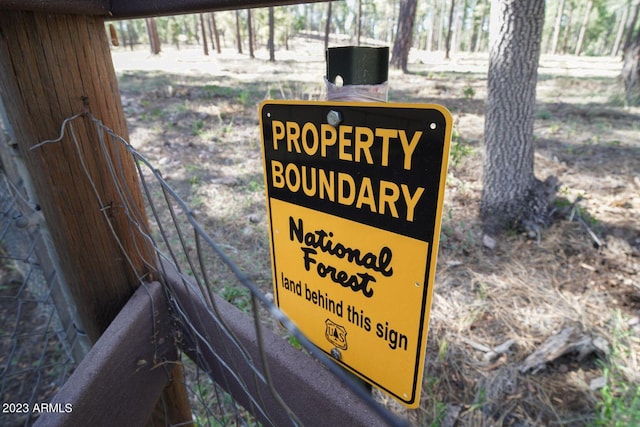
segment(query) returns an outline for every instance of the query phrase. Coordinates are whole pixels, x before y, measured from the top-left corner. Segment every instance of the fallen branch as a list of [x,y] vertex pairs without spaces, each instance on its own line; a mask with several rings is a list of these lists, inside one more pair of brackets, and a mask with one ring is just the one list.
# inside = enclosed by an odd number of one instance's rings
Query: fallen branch
[[590,354],[597,352],[608,353],[608,345],[603,339],[598,337],[594,339],[576,330],[572,327],[569,327],[550,337],[533,353],[528,356],[519,368],[520,372],[525,373],[530,372],[534,374],[545,368],[547,364],[567,354],[573,353],[577,353],[577,360],[580,361]]

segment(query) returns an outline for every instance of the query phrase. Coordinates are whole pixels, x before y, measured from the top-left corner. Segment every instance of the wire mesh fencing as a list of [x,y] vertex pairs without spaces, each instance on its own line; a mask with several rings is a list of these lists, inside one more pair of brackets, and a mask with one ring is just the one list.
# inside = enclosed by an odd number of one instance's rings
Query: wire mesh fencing
[[9,167],[0,169],[0,399],[0,426],[30,425],[40,412],[48,410],[48,403],[69,376],[87,349],[82,333],[74,320],[73,306],[68,303],[52,260],[47,249],[47,231],[41,227],[42,216],[27,195],[20,177]]
[[[94,126],[100,147],[107,159],[104,169],[120,200],[109,202],[127,215],[131,233],[139,233],[152,249],[155,259],[144,259],[151,272],[140,278],[141,283],[151,279],[162,282],[172,308],[172,314],[179,333],[175,339],[178,346],[184,353],[181,359],[185,373],[185,382],[193,409],[193,419],[197,425],[304,425],[305,416],[299,408],[318,406],[319,402],[307,402],[296,387],[295,381],[301,381],[307,366],[320,364],[359,400],[354,405],[362,405],[378,420],[376,424],[405,425],[405,421],[395,416],[375,400],[368,389],[357,383],[304,337],[290,320],[275,306],[265,290],[260,289],[199,223],[194,212],[148,160],[121,137],[114,133],[88,112],[65,119],[59,138],[42,142],[31,149],[46,150],[48,144],[70,144],[83,163],[83,154],[75,137],[74,123],[81,120]],[[287,336],[298,348],[295,363],[300,374],[284,382],[282,377],[289,376],[287,365],[272,369],[269,361],[279,356],[268,353],[283,350],[282,344]],[[140,188],[130,188],[118,178],[123,175],[124,159],[132,157],[140,179]],[[145,200],[144,212],[133,202],[136,191],[141,191]],[[98,179],[83,167],[93,188]],[[337,394],[328,396],[328,400],[340,400]],[[132,258],[141,254],[125,254],[125,258]],[[305,382],[314,382],[315,378],[305,378]],[[285,338],[274,341],[273,335]],[[298,402],[294,409],[289,402]],[[352,415],[355,421],[360,414]],[[114,230],[114,238],[119,239]]]

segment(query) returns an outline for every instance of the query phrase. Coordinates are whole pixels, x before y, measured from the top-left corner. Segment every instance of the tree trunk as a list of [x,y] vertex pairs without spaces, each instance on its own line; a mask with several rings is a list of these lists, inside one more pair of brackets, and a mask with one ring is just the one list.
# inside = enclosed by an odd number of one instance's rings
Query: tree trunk
[[450,59],[451,41],[452,34],[453,30],[453,25],[454,25],[453,21],[455,5],[455,0],[451,0],[450,8],[449,12],[449,16],[445,46],[445,59]]
[[357,15],[356,19],[357,21],[357,31],[356,38],[357,40],[356,45],[359,46],[361,45],[361,39],[362,17],[362,0],[358,0]]
[[483,189],[480,212],[485,232],[495,234],[506,229],[523,227],[536,230],[548,222],[550,197],[545,191],[545,185],[534,177],[534,157],[533,130],[536,95],[537,73],[544,16],[545,0],[493,0],[491,6],[490,53],[485,121],[485,148],[483,170]]
[[[636,6],[633,16],[627,29],[627,34],[625,39],[625,43],[623,47],[623,51],[630,47],[633,41],[633,37],[637,22],[640,11],[640,1]],[[625,23],[623,20],[622,26],[624,29]]]
[[628,9],[624,8],[622,13],[622,17],[620,18],[620,22],[616,36],[613,46],[611,50],[611,55],[614,56],[618,54],[620,47],[621,42],[625,28],[627,17]]
[[275,62],[275,28],[274,7],[270,6],[268,11],[269,31],[268,45],[269,55],[269,62]]
[[440,8],[437,8],[438,21],[437,23],[436,30],[435,34],[437,38],[436,49],[438,51],[442,51],[444,48],[443,37],[442,37],[444,30],[445,25],[446,7],[446,0],[441,0]]
[[[82,325],[93,343],[97,340],[143,280],[147,280],[156,262],[155,253],[141,234],[134,231],[129,212],[136,216],[137,226],[143,230],[148,228],[144,205],[134,161],[109,143],[101,150],[99,132],[90,118],[78,119],[74,125],[73,139],[67,133],[60,141],[32,149],[37,143],[59,136],[63,120],[79,113],[90,112],[127,141],[128,134],[115,72],[112,63],[103,19],[97,17],[1,11],[0,16],[0,96],[11,132],[29,172],[37,200],[32,201],[41,207],[53,245],[57,253],[61,274],[74,300]],[[164,397],[177,396],[158,405],[166,416],[161,425],[190,423],[191,414],[182,379],[178,377],[166,387]],[[116,184],[107,164],[109,158],[119,166],[114,172],[121,187]],[[127,188],[125,201],[122,188]],[[179,365],[174,374],[182,372]]]
[[566,20],[563,37],[562,48],[562,53],[567,55],[568,48],[569,34],[570,36],[573,14],[573,3],[569,2],[566,9]]
[[219,55],[221,52],[220,38],[214,13],[213,12],[210,14],[210,18],[213,28],[213,36],[215,40],[216,50]]
[[242,47],[242,43],[240,27],[240,14],[239,10],[236,9],[235,13],[236,21],[236,34],[237,50],[239,54],[243,53]]
[[208,43],[206,35],[206,29],[204,21],[204,17],[203,14],[200,14],[200,25],[202,34],[203,46],[204,55],[209,57],[209,52]]
[[401,0],[396,36],[392,51],[392,58],[390,62],[393,67],[400,69],[405,73],[408,73],[408,57],[412,42],[412,37],[417,5],[417,0]]
[[151,53],[154,55],[158,55],[161,51],[161,45],[160,40],[157,29],[155,18],[146,18],[145,21],[147,25],[147,29],[149,37],[150,47]]
[[490,7],[489,0],[484,0],[482,7],[482,15],[480,21],[480,25],[474,50],[474,52],[478,52],[482,51],[485,39],[485,32],[484,30],[487,18]]
[[123,46],[126,50],[127,47],[130,43],[128,39],[128,36],[125,29],[125,25],[123,21],[119,21],[119,30],[121,35]]
[[135,29],[133,24],[131,22],[127,22],[127,31],[129,38],[129,42],[130,50],[133,51],[134,49],[134,41],[137,45],[138,41],[138,36]]
[[593,5],[593,0],[589,0],[586,7],[585,13],[581,27],[575,51],[575,55],[580,55],[583,47],[585,33],[589,23],[589,19]]
[[329,41],[331,28],[332,10],[332,1],[329,1],[328,4],[327,15],[325,27],[324,48],[325,52],[326,52],[329,46]]
[[252,18],[251,9],[247,9],[247,22],[248,34],[249,54],[250,58],[255,58],[254,50],[253,35],[253,31]]
[[623,59],[623,68],[622,73],[625,89],[625,94],[627,105],[640,105],[640,29],[639,29],[630,44],[624,52]]
[[562,19],[564,12],[564,0],[560,0],[557,11],[555,23],[552,38],[551,43],[550,54],[556,54],[557,50],[562,21]]
[[470,27],[468,30],[467,37],[462,37],[466,34],[464,31],[468,22],[470,18],[470,13],[473,13],[469,9],[469,0],[464,0],[461,18],[459,21],[460,25],[460,34],[458,38],[457,49],[461,51],[470,51],[471,41],[473,29],[473,23],[469,23]]

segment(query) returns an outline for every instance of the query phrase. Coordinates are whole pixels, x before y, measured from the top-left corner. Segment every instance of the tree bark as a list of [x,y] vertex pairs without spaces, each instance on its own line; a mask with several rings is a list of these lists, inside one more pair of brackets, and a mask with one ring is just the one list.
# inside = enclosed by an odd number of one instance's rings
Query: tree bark
[[206,29],[203,14],[200,14],[200,25],[202,34],[203,46],[204,55],[209,57],[209,51],[207,38],[206,33]]
[[268,43],[269,57],[269,62],[275,62],[275,26],[274,7],[270,6],[268,11],[269,31]]
[[213,28],[213,35],[215,40],[216,50],[219,55],[221,52],[220,38],[214,13],[213,12],[210,14],[210,18]]
[[329,1],[328,4],[326,22],[325,27],[324,48],[325,52],[326,52],[329,46],[329,41],[331,28],[332,10],[332,1]]
[[453,29],[454,23],[453,23],[455,4],[455,0],[451,0],[450,8],[449,12],[449,16],[445,46],[445,59],[450,59],[451,44],[451,40]]
[[161,44],[157,29],[155,18],[146,18],[145,21],[147,25],[147,29],[149,37],[150,47],[151,53],[154,55],[158,55],[161,51]]
[[616,34],[616,37],[614,41],[612,49],[610,54],[613,56],[618,54],[620,47],[621,42],[625,28],[627,17],[628,12],[628,8],[624,8],[620,20]]
[[564,12],[564,0],[560,0],[557,11],[555,23],[551,43],[550,54],[556,54],[559,38],[561,27],[562,19]]
[[[635,11],[634,9],[634,14],[628,26],[627,33],[624,45],[622,50],[626,50],[632,44],[633,40],[634,31],[636,27],[637,22],[640,11],[640,1],[636,6]],[[626,22],[622,21],[622,27],[624,28]]]
[[401,0],[396,36],[392,51],[391,65],[397,69],[401,69],[404,73],[408,73],[408,59],[409,53],[412,43],[412,36],[417,6],[417,0]]
[[593,0],[589,0],[586,8],[585,13],[581,27],[575,51],[575,55],[580,55],[582,51],[586,30],[588,26],[591,12],[593,5]]
[[573,3],[569,2],[566,8],[566,21],[564,29],[563,39],[562,46],[562,53],[567,55],[568,48],[569,36],[571,32],[571,28],[573,16]]
[[477,34],[477,40],[475,44],[474,52],[479,52],[483,50],[483,46],[485,38],[485,33],[484,29],[490,7],[489,0],[485,0],[482,5],[482,14],[480,19],[480,23],[479,30]]
[[239,10],[236,9],[235,13],[236,21],[236,34],[237,50],[239,54],[243,53],[242,47],[242,43],[240,27],[240,14]]
[[640,29],[639,29],[629,45],[624,51],[622,76],[624,81],[626,101],[627,105],[640,105]]
[[250,58],[255,58],[254,50],[253,35],[253,31],[252,18],[251,9],[247,9],[247,21],[249,49],[249,54]]
[[138,41],[138,36],[134,27],[132,23],[131,22],[127,22],[127,33],[129,37],[129,46],[131,51],[135,50],[134,49],[134,42],[137,43]]
[[357,24],[356,45],[359,46],[361,45],[361,40],[362,18],[362,0],[356,0],[358,1],[357,14],[356,21],[357,19]]
[[124,25],[123,21],[119,21],[119,25],[120,37],[122,38],[123,48],[124,46],[125,50],[128,45],[128,40]]
[[488,90],[485,119],[485,148],[483,170],[483,188],[480,211],[485,232],[495,234],[506,229],[522,227],[537,230],[543,225],[547,224],[550,200],[553,195],[545,192],[545,185],[534,177],[534,160],[533,129],[536,95],[537,73],[544,16],[545,0],[493,0],[491,7],[490,57],[488,76]]

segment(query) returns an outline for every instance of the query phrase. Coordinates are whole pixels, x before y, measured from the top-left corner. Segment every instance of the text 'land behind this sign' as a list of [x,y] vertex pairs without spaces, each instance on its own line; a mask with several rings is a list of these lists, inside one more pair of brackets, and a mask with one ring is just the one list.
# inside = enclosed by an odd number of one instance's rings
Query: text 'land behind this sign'
[[452,123],[450,112],[438,105],[280,101],[264,101],[259,108],[270,233],[275,302],[311,341],[347,369],[410,407],[416,407],[419,403],[439,234]]

